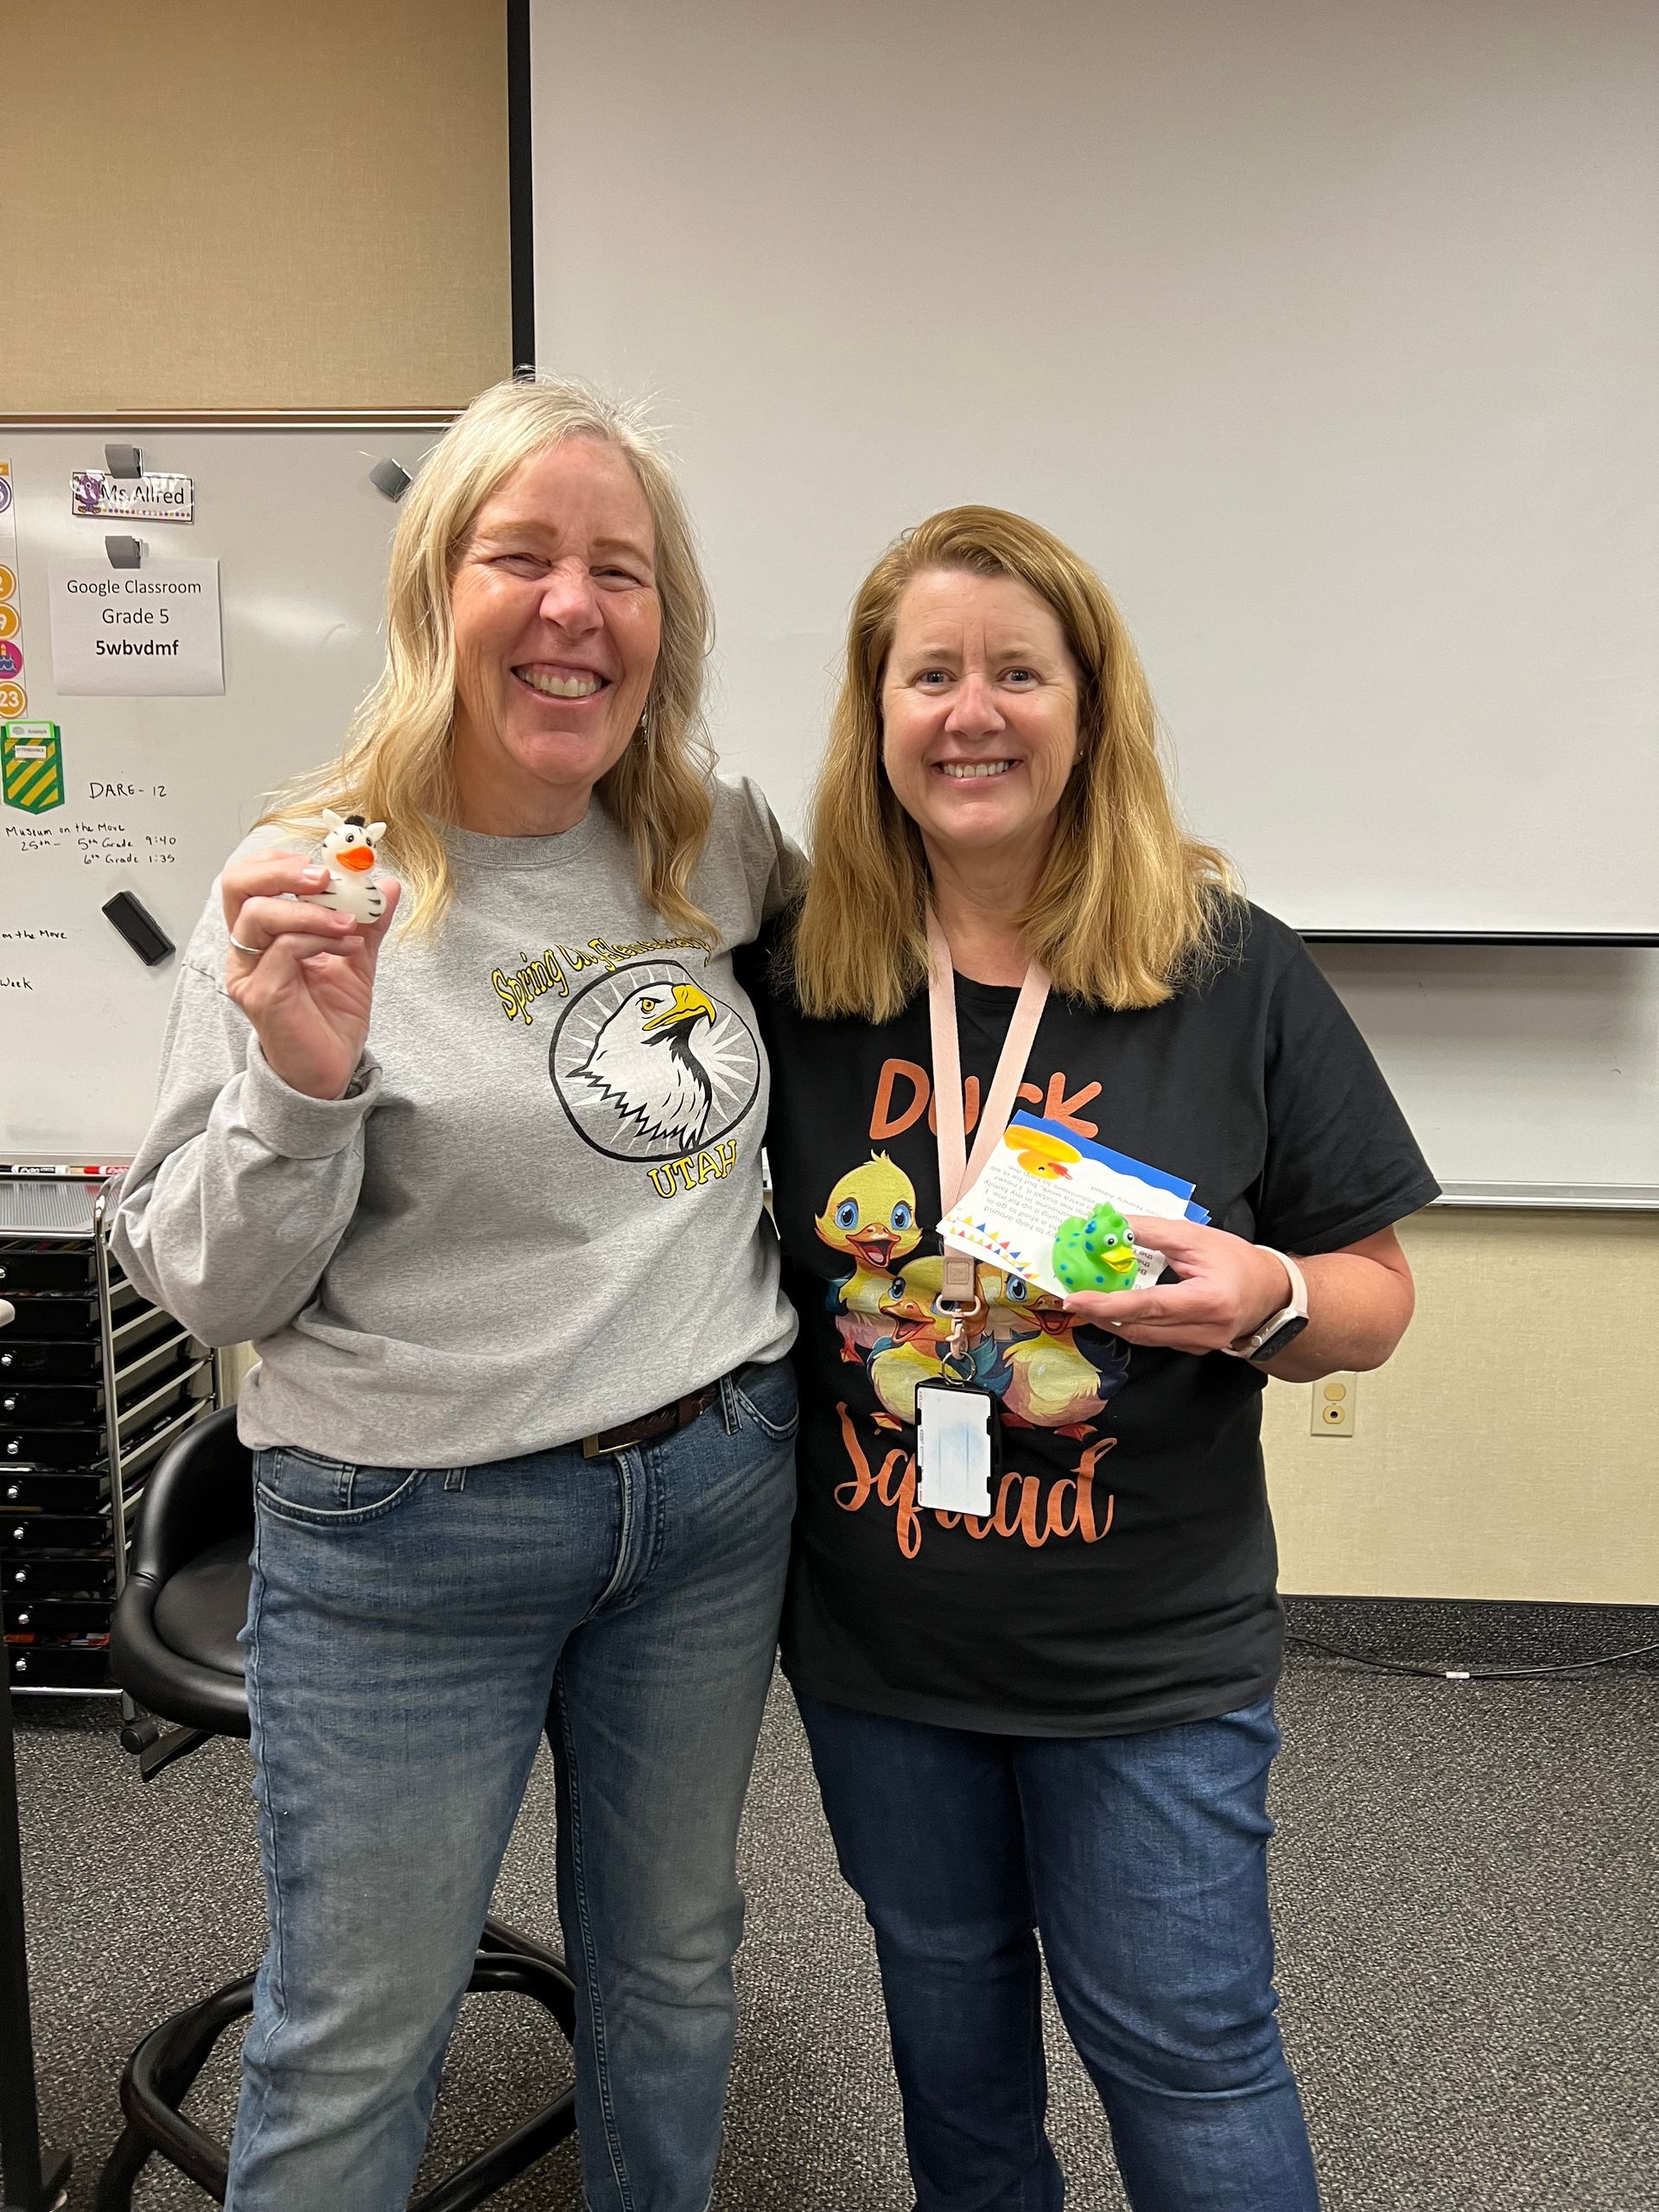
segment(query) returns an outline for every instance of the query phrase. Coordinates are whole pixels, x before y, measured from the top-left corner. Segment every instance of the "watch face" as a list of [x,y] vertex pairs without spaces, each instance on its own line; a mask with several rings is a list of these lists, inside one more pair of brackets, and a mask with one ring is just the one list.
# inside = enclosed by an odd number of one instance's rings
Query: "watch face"
[[1306,1316],[1293,1315],[1287,1319],[1266,1341],[1248,1355],[1252,1363],[1264,1363],[1278,1356],[1309,1325]]

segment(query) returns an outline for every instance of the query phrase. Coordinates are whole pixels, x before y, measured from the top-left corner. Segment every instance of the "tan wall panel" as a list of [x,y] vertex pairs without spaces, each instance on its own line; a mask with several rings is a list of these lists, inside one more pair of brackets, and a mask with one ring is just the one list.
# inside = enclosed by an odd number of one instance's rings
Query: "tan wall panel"
[[1419,1305],[1413,1327],[1388,1369],[1357,1378],[1357,1423],[1351,1439],[1310,1433],[1313,1386],[1271,1383],[1266,1396],[1265,1447],[1286,1590],[1300,1592],[1659,1604],[1659,1465],[1652,1414],[1659,1392],[1659,1219],[1651,1216],[1434,1210],[1418,1217],[1402,1232],[1418,1281]]
[[510,370],[505,29],[503,0],[85,0],[73,4],[8,8],[3,41],[6,132],[6,313],[0,340],[0,408],[16,412],[456,404]]

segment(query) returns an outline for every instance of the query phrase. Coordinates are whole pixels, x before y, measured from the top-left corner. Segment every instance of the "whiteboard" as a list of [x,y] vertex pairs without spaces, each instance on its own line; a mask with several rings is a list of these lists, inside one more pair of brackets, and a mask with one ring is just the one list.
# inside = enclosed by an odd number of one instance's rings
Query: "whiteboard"
[[[223,859],[263,810],[264,794],[280,780],[337,752],[353,710],[381,668],[385,564],[397,510],[367,480],[373,461],[389,454],[413,475],[442,426],[358,421],[326,426],[121,423],[54,429],[0,424],[0,457],[11,462],[29,718],[60,726],[65,803],[37,817],[0,804],[0,1159],[130,1157],[150,1116],[162,1030],[180,962],[145,968],[100,911],[114,892],[130,889],[181,950]],[[106,531],[139,536],[152,558],[215,556],[219,563],[226,687],[223,696],[60,698],[53,689],[47,589],[49,561],[99,557]],[[138,442],[145,467],[194,478],[194,523],[106,522],[71,516],[70,471],[103,467],[105,440]]]
[[820,744],[851,593],[900,527],[964,499],[1009,505],[1047,523],[1095,562],[1120,600],[1150,671],[1193,827],[1231,851],[1258,900],[1303,930],[1638,932],[1659,926],[1659,8],[1636,0],[845,0],[831,10],[531,0],[537,358],[657,402],[678,450],[720,609],[720,728],[727,766],[756,774],[797,827]]

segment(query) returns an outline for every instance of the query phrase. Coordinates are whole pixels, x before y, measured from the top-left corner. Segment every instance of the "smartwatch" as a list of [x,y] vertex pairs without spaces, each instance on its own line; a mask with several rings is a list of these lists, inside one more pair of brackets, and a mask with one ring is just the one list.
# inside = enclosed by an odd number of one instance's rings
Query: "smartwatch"
[[1271,1248],[1258,1246],[1258,1249],[1269,1252],[1286,1269],[1291,1289],[1290,1301],[1249,1333],[1236,1338],[1224,1349],[1230,1354],[1259,1364],[1271,1360],[1283,1351],[1308,1325],[1306,1284],[1300,1270],[1292,1259]]

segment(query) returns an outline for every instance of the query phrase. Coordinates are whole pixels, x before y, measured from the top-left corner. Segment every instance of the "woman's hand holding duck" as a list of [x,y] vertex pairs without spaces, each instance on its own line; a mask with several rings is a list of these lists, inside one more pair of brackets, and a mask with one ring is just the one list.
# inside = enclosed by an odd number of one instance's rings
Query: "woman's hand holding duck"
[[397,906],[399,887],[394,878],[381,878],[387,904],[380,919],[371,926],[311,902],[308,895],[327,887],[329,870],[292,852],[270,851],[245,856],[227,865],[221,883],[222,906],[231,939],[225,973],[227,993],[253,1025],[268,1065],[290,1088],[315,1098],[343,1097],[359,1064],[367,1036],[378,957]]

